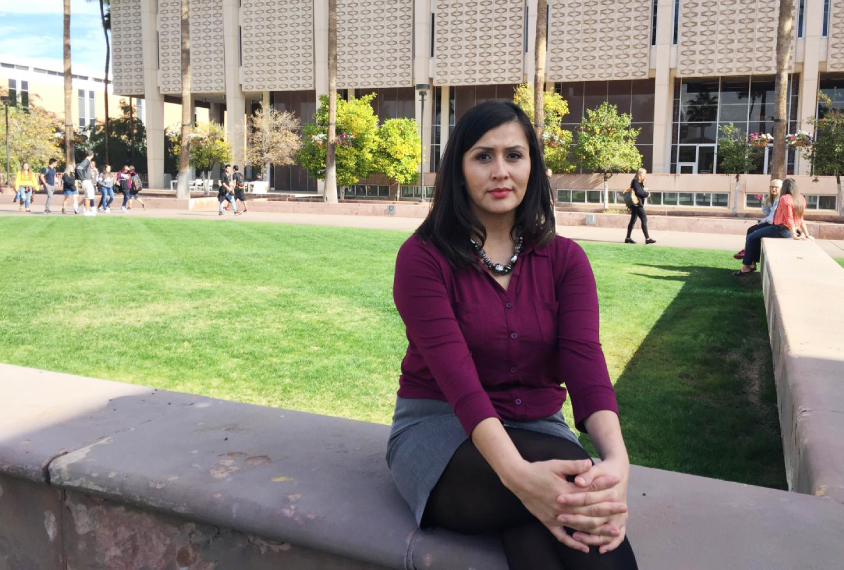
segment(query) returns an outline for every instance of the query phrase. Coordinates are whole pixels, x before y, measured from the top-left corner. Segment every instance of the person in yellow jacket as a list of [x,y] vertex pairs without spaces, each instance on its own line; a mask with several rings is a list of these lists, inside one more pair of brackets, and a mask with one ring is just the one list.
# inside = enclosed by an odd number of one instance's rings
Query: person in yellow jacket
[[20,171],[17,173],[15,185],[20,196],[20,205],[19,210],[23,211],[25,207],[26,212],[30,212],[31,202],[33,193],[38,184],[37,176],[30,168],[28,163],[24,162]]

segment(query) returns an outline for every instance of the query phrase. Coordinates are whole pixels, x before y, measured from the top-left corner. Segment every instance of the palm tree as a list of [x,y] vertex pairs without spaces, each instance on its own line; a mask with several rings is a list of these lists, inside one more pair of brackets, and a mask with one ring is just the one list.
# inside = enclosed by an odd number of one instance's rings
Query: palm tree
[[534,104],[534,124],[540,147],[544,149],[543,139],[544,123],[544,97],[546,77],[545,76],[545,67],[547,48],[547,22],[546,18],[547,8],[547,0],[538,0],[536,18],[535,59]]
[[181,42],[181,78],[182,110],[181,139],[177,193],[177,198],[189,198],[189,171],[190,151],[189,151],[192,117],[191,71],[190,60],[189,13],[189,0],[181,0],[181,20],[180,24]]
[[70,26],[70,0],[64,0],[64,25],[63,48],[64,70],[64,95],[65,117],[65,138],[66,168],[72,169],[75,165],[74,146],[74,126],[72,120],[72,97],[73,93],[71,63]]
[[787,97],[788,75],[791,64],[791,50],[793,35],[793,22],[794,0],[780,0],[777,41],[776,48],[777,70],[775,85],[775,110],[773,134],[774,139],[773,146],[771,174],[772,178],[786,179],[786,144],[785,137],[787,133]]
[[326,154],[325,200],[330,203],[337,203],[336,154],[336,104],[337,88],[336,84],[337,66],[337,0],[329,0],[328,54],[329,103],[328,116],[328,126]]
[[[110,57],[110,43],[109,39],[110,25],[110,0],[99,0],[101,20],[106,46],[106,51],[104,81],[104,103],[105,107],[104,130],[104,139],[105,149],[104,164],[109,164],[109,138],[110,134],[109,119],[108,93]],[[105,10],[108,5],[109,11]]]

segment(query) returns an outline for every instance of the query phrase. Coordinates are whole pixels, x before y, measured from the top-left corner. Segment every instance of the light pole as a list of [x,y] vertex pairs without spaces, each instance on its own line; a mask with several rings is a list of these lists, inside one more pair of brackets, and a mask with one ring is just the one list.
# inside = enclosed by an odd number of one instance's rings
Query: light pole
[[0,96],[0,97],[5,107],[5,143],[6,165],[6,183],[8,183],[11,177],[9,171],[10,167],[9,144],[9,108],[10,96]]
[[417,84],[415,89],[419,92],[421,100],[420,113],[420,157],[419,174],[420,196],[423,201],[426,199],[425,194],[423,177],[424,149],[423,141],[424,139],[424,108],[426,93],[430,88],[430,84]]

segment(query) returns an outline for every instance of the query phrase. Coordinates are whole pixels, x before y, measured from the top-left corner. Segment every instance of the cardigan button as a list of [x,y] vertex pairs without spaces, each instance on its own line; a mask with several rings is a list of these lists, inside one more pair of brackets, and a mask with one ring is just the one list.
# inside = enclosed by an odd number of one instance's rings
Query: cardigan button
[[522,400],[518,398],[515,400],[515,404],[517,405],[521,405],[522,404]]
[[513,305],[511,302],[509,302],[504,306],[508,309],[512,309]]
[[518,338],[518,334],[516,332],[512,332],[510,336],[512,340],[513,338],[514,340]]

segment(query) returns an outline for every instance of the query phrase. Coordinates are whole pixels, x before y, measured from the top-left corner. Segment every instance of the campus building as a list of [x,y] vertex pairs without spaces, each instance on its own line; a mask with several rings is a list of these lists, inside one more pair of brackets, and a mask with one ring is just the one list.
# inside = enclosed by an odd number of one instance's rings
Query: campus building
[[[633,126],[642,130],[637,142],[658,204],[719,210],[731,207],[734,179],[718,174],[717,138],[720,126],[732,122],[745,132],[773,131],[775,54],[778,0],[549,0],[547,13],[538,16],[534,0],[337,0],[338,50],[338,87],[343,97],[376,92],[375,110],[380,118],[412,117],[421,122],[429,186],[454,123],[473,105],[491,99],[510,99],[519,82],[533,82],[536,17],[548,19],[547,87],[564,95],[572,112],[563,121],[574,129],[587,110],[607,100],[632,117]],[[320,95],[328,92],[328,0],[190,0],[192,91],[199,104],[208,106],[211,119],[224,122],[235,149],[235,162],[242,163],[243,119],[260,101],[297,114],[303,122],[311,120]],[[179,0],[111,0],[115,93],[144,99],[151,187],[164,186],[164,103],[181,95]],[[811,130],[808,120],[826,108],[818,105],[818,90],[828,93],[836,105],[844,105],[844,60],[844,6],[834,9],[843,0],[795,0],[795,46],[789,84],[789,131]],[[595,176],[574,174],[555,178],[559,201],[588,204],[600,202]],[[319,185],[296,166],[272,168],[271,184],[274,189],[319,192]],[[744,177],[738,209],[753,208],[767,184],[771,152],[769,147],[756,168],[757,177]],[[812,209],[831,211],[838,207],[834,183],[823,181],[805,189]],[[362,183],[346,192],[348,196],[386,197],[388,186]],[[788,173],[808,176],[810,164],[793,149],[788,152]],[[615,176],[611,188],[627,188],[628,176]],[[419,189],[402,188],[403,196],[413,196]]]

